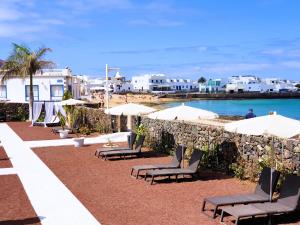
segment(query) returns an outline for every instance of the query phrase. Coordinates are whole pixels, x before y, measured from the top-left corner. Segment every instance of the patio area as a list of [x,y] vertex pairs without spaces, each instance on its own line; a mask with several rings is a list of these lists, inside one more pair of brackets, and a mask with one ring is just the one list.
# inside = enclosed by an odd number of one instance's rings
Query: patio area
[[[177,183],[173,180],[169,181],[165,179],[159,180],[154,186],[140,178],[136,180],[129,175],[132,166],[141,164],[162,163],[169,162],[170,157],[158,154],[151,151],[146,151],[141,158],[136,158],[125,160],[113,160],[103,161],[94,156],[95,149],[103,145],[99,144],[91,144],[77,149],[71,145],[31,148],[38,157],[66,187],[101,224],[125,225],[136,224],[146,225],[155,224],[167,225],[220,224],[220,217],[212,219],[201,213],[201,206],[203,198],[210,196],[244,193],[253,190],[255,184],[226,176],[220,173],[209,171],[200,171],[198,180],[194,181],[187,178],[181,179]],[[0,224],[23,224],[43,224],[43,219],[39,220],[38,216],[48,216],[46,215],[38,215],[32,206],[31,201],[19,178],[15,175],[1,175],[0,180]],[[23,141],[58,139],[58,135],[51,133],[51,128],[37,127],[29,127],[29,123],[9,123],[10,127],[16,132]],[[300,225],[300,217],[296,215],[273,218],[276,224],[289,224]],[[7,168],[12,166],[4,150],[0,148],[0,168]],[[255,220],[255,224],[266,224],[266,219],[262,218],[261,220]],[[240,224],[253,224],[253,220],[246,220]],[[227,217],[226,224],[232,224]],[[60,220],[56,224],[62,224]],[[121,145],[126,143],[118,143]]]

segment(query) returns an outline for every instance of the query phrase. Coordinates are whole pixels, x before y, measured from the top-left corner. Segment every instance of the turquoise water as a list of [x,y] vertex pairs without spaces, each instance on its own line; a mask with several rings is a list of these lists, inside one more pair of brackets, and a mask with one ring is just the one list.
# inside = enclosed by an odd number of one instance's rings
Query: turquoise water
[[[252,99],[250,100],[195,100],[184,102],[186,106],[187,105],[193,107],[200,108],[215,112],[221,115],[226,115],[233,116],[237,115],[240,116],[244,116],[247,112],[249,108],[252,108],[257,116],[267,115],[271,111],[275,111],[279,114],[292,118],[300,120],[300,99]],[[169,107],[176,106],[181,104],[181,102],[175,102],[173,103],[168,103],[167,106]]]

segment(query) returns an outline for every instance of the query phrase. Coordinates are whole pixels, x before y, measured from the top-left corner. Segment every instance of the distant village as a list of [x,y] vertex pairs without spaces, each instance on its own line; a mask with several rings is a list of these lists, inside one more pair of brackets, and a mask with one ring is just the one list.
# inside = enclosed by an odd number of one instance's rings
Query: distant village
[[[65,90],[69,90],[76,99],[84,98],[88,99],[97,98],[103,98],[103,93],[107,90],[111,93],[121,94],[124,93],[145,93],[160,94],[185,92],[202,93],[214,93],[223,92],[232,93],[255,92],[263,93],[270,92],[295,92],[300,90],[299,82],[276,78],[266,78],[262,79],[253,75],[246,75],[232,76],[227,78],[209,79],[202,77],[197,80],[193,80],[185,78],[177,78],[163,74],[145,74],[134,76],[129,80],[118,71],[113,76],[97,78],[92,78],[85,75],[74,75],[69,67],[64,69],[52,69],[44,70],[40,73],[35,75],[33,83],[34,97],[34,101],[61,101]],[[13,77],[0,84],[0,101],[25,102],[29,102],[29,78],[22,79],[18,77]]]

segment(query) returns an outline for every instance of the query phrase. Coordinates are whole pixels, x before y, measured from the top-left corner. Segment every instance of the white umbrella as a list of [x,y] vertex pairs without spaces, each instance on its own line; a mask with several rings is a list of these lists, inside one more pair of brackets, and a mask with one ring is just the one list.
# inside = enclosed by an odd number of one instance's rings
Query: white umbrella
[[119,105],[105,110],[106,115],[107,114],[116,115],[123,115],[130,116],[147,114],[152,112],[156,111],[156,109],[139,104],[132,103],[128,103],[128,104]]
[[[182,105],[175,107],[169,108],[156,112],[149,114],[148,117],[153,119],[172,120],[188,121],[193,122],[197,121],[200,119],[213,119],[218,118],[218,114],[217,114],[213,112],[197,108],[186,106],[185,107],[184,102]],[[182,159],[183,157],[182,164],[182,168],[184,168],[184,154],[182,150]]]
[[249,135],[261,135],[265,134],[275,136],[282,138],[290,138],[300,133],[300,121],[298,120],[288,118],[277,114],[262,116],[249,119],[242,120],[229,123],[225,125],[225,130],[230,132],[234,132]]
[[[242,120],[226,124],[225,129],[226,131],[249,135],[268,135],[275,136],[281,138],[290,138],[300,133],[300,121],[288,118],[275,113],[271,115],[257,117],[249,119]],[[270,191],[270,202],[272,199],[272,170],[271,168]],[[274,146],[274,138],[273,140],[273,148]]]
[[218,114],[217,114],[213,112],[201,109],[188,106],[185,106],[183,103],[182,105],[175,107],[169,108],[156,112],[149,114],[148,117],[153,119],[172,120],[194,121],[196,121],[200,119],[213,119],[218,118]]
[[64,100],[59,103],[62,105],[81,105],[85,103],[85,102],[81,100],[71,99],[73,98],[65,100]]
[[127,119],[128,130],[129,129],[131,129],[131,116],[142,115],[150,113],[155,111],[156,109],[139,104],[131,103],[127,103],[129,104],[125,104],[113,107],[109,109],[106,109],[105,112],[106,114],[117,115],[119,116],[124,115],[128,116]]

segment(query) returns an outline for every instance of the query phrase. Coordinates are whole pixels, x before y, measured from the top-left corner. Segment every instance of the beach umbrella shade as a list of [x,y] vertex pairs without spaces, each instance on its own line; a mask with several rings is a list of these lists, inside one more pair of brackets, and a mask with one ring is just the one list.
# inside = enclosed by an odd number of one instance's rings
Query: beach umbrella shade
[[105,112],[106,114],[117,115],[121,115],[132,116],[148,114],[152,112],[156,111],[156,109],[139,104],[131,103],[127,103],[129,104],[124,104],[113,107],[109,109],[106,109]]
[[113,107],[109,109],[106,109],[105,112],[107,114],[116,115],[120,116],[123,115],[127,116],[127,119],[128,129],[131,129],[131,116],[136,116],[148,114],[152,112],[156,111],[156,109],[146,106],[139,104],[131,103],[127,103],[129,104],[124,104]]
[[[201,119],[214,119],[218,118],[218,114],[217,114],[213,112],[201,109],[188,106],[184,105],[184,103],[179,106],[174,107],[165,109],[160,111],[149,114],[148,117],[152,119],[171,120],[176,120],[194,122],[198,121]],[[184,168],[184,159],[182,162],[182,168]],[[184,152],[182,150],[182,158],[183,156]]]
[[214,119],[218,118],[218,114],[217,114],[213,112],[201,109],[188,106],[187,106],[183,104],[182,105],[170,108],[165,109],[160,111],[149,114],[148,117],[154,119],[170,120],[174,120],[189,121],[194,122],[201,119]]
[[[224,128],[226,131],[238,133],[248,135],[269,135],[273,137],[273,148],[274,146],[274,137],[285,138],[290,138],[300,134],[300,121],[282,116],[275,113],[271,115],[262,116],[249,119],[246,119],[226,124]],[[270,194],[270,202],[272,198],[272,175],[271,173]],[[272,174],[272,169],[271,172]]]
[[61,102],[60,104],[65,106],[69,105],[68,106],[76,105],[80,105],[85,104],[85,101],[74,99],[70,98],[72,99],[69,99],[61,101]]

